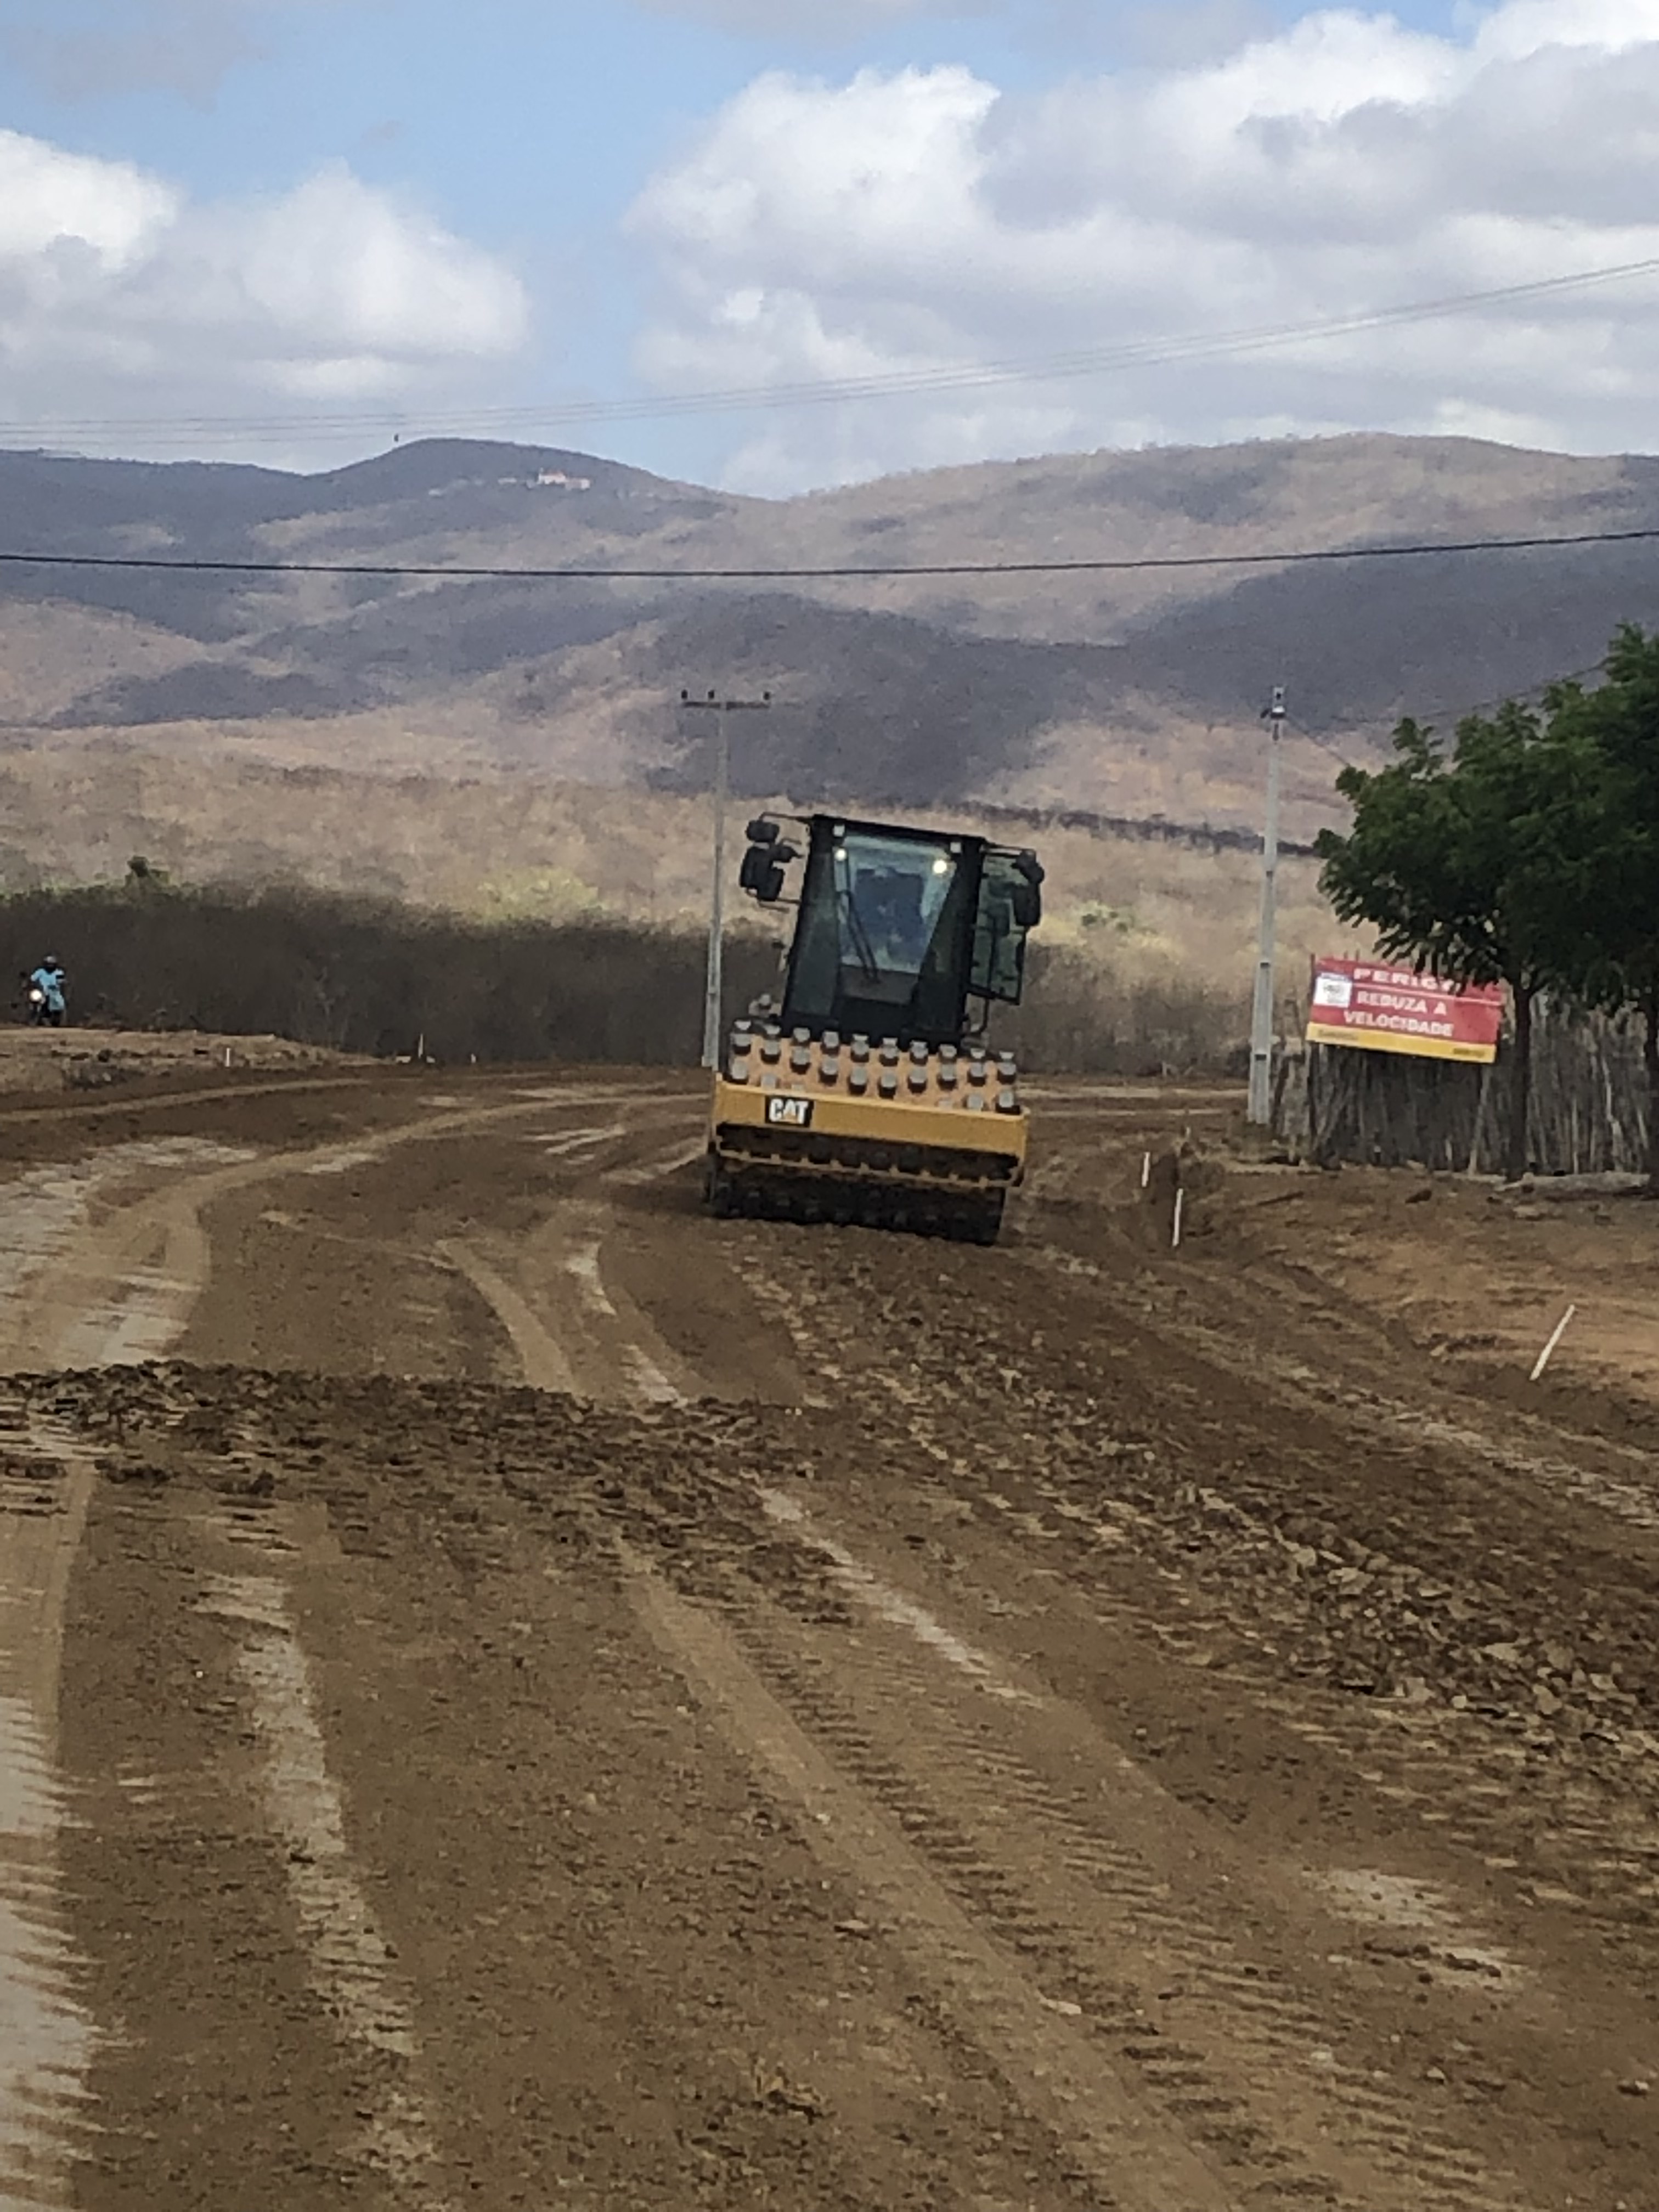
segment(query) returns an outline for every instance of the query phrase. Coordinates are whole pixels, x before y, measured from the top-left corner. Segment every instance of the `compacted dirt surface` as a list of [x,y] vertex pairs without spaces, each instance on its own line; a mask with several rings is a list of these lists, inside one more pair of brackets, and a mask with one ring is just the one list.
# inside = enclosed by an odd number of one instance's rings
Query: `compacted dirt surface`
[[[698,1094],[677,1078],[220,1067],[210,1085],[24,1097],[0,1110],[0,2207],[113,2212],[452,2212],[464,2207],[1065,2208],[1651,2212],[1659,2203],[1658,1212],[1637,1201],[1246,1166],[1228,1155],[1229,1099],[1151,1086],[1039,1087],[1034,1182],[995,1251],[872,1232],[708,1220],[697,1206]],[[1568,1301],[1582,1309],[1540,1382],[1529,1369]]]

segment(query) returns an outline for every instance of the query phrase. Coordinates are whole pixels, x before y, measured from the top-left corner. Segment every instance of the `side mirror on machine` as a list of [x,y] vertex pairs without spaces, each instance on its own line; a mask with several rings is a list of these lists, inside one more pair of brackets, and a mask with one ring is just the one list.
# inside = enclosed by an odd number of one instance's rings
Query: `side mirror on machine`
[[773,835],[767,840],[751,842],[741,864],[739,877],[740,886],[763,904],[776,903],[783,896],[786,867],[798,857],[795,848],[780,839],[775,825],[767,824]]
[[775,859],[769,847],[752,846],[745,852],[741,866],[739,878],[741,888],[764,903],[773,902],[781,896],[783,884],[783,871]]
[[1018,927],[1028,930],[1036,927],[1041,921],[1042,908],[1041,886],[1045,879],[1045,872],[1033,852],[1024,851],[1015,856],[1014,867],[1020,880],[1011,887],[1011,901],[1013,920]]

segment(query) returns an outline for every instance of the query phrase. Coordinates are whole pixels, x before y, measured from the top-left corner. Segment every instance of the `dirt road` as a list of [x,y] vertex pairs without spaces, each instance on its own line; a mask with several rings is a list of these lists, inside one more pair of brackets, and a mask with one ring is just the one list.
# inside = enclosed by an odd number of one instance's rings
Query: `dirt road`
[[[1203,1141],[1225,1115],[1214,1097],[1130,1088],[1050,1092],[1033,1194],[994,1253],[890,1236],[706,1220],[696,1205],[696,1097],[648,1077],[463,1078],[411,1071],[223,1079],[182,1096],[18,1105],[0,1122],[0,2203],[104,2212],[451,2212],[462,2206],[1063,2209],[1651,2209],[1659,2204],[1658,1398],[1572,1349],[1536,1388],[1506,1338],[1450,1315],[1535,1227],[1476,1192],[1437,1193],[1218,1168]],[[1640,1340],[1644,1213],[1607,1224],[1620,1330]],[[1562,1286],[1532,1250],[1540,1305]],[[1176,1173],[1188,1234],[1170,1248]]]

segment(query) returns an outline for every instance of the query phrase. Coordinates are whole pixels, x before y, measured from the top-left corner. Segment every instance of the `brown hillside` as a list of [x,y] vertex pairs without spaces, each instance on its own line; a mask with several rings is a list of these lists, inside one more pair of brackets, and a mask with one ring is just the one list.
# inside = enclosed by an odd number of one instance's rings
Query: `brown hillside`
[[[1243,824],[1259,810],[1259,708],[1271,682],[1291,684],[1290,826],[1304,834],[1332,813],[1333,751],[1364,754],[1407,708],[1432,720],[1595,661],[1616,622],[1659,617],[1650,549],[1628,545],[1381,562],[1019,579],[750,584],[271,578],[9,567],[0,573],[0,709],[15,744],[143,738],[147,753],[447,775],[497,771],[635,787],[698,785],[708,764],[673,711],[681,684],[770,687],[775,711],[738,731],[738,786],[918,807],[979,798]],[[0,454],[4,550],[210,559],[695,569],[1060,558],[1116,560],[1659,526],[1659,461],[1538,455],[1475,442],[1361,436],[1218,449],[1070,456],[916,474],[784,502],[739,499],[556,451],[434,441],[324,476]]]

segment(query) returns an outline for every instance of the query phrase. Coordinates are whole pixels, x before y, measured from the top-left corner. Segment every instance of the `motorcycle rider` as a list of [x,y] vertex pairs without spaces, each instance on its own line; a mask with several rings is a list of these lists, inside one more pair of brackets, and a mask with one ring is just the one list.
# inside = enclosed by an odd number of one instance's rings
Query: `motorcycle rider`
[[66,1012],[66,976],[55,955],[49,952],[28,978],[31,992],[38,991],[41,995],[34,1008],[35,1018],[54,1026],[62,1026]]

